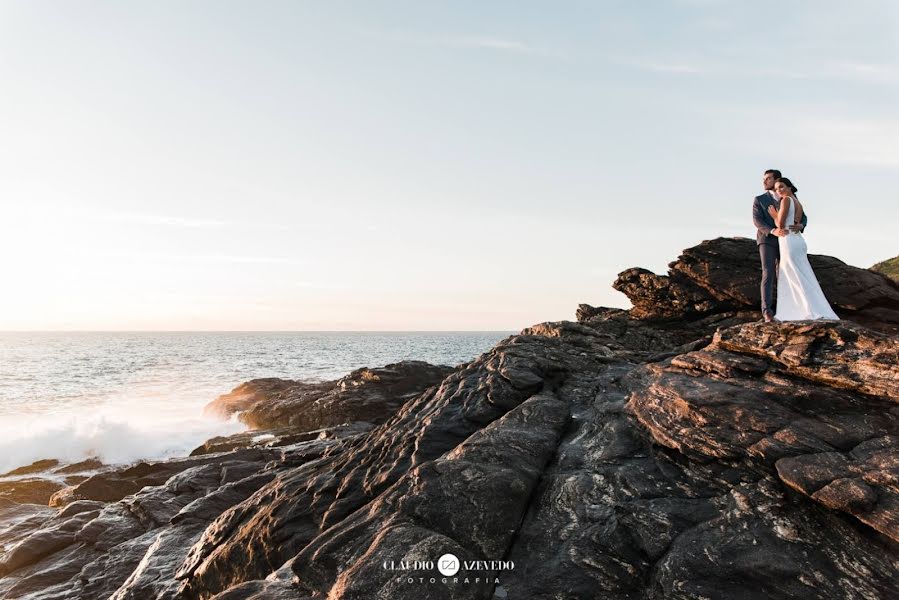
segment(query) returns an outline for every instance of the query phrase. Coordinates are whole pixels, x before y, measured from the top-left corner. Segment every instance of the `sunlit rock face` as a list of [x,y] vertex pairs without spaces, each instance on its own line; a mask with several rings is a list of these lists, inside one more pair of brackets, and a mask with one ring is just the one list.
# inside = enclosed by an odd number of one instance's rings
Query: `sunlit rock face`
[[[668,275],[657,275],[644,269],[634,268],[621,273],[612,286],[628,296],[634,306],[630,312],[633,317],[656,320],[667,319],[689,320],[733,311],[758,310],[760,303],[760,259],[755,241],[743,238],[717,238],[685,250],[677,260],[669,264]],[[826,296],[840,316],[876,329],[899,334],[899,284],[882,273],[851,266],[830,256],[810,255],[809,260]]]
[[[114,598],[318,599],[427,598],[727,599],[899,597],[899,337],[899,292],[887,279],[828,257],[812,258],[825,292],[846,321],[759,324],[757,306],[758,257],[749,240],[714,240],[686,250],[665,278],[631,268],[615,284],[635,301],[630,311],[580,305],[576,321],[540,323],[504,340],[470,363],[452,368],[420,364],[372,369],[311,389],[280,380],[254,380],[218,401],[213,410],[242,411],[259,419],[256,434],[213,440],[185,459],[118,470],[55,493],[58,509],[39,507],[5,535],[0,563],[0,597],[37,599]],[[448,578],[438,572],[441,557],[451,553],[464,568]],[[330,409],[311,418],[323,401]]]
[[256,379],[242,384],[230,392],[209,403],[205,409],[205,413],[225,417],[237,413],[240,420],[255,429],[289,427],[312,430],[348,422],[363,421],[378,423],[423,389],[439,382],[452,371],[452,367],[428,364],[422,361],[404,361],[377,368],[359,368],[338,380],[314,383],[273,378]]

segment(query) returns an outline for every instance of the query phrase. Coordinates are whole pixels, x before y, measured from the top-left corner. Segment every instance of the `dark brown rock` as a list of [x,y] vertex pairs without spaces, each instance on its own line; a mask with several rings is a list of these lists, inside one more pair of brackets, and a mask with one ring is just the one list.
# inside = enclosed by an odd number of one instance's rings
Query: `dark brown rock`
[[245,411],[255,405],[270,399],[275,399],[292,389],[321,390],[329,388],[326,383],[312,383],[274,378],[259,378],[241,384],[228,393],[220,396],[205,406],[204,413],[226,419],[233,414]]
[[0,500],[5,500],[21,504],[25,503],[46,505],[53,494],[63,488],[62,482],[52,480],[30,477],[17,477],[0,481]]
[[870,439],[855,446],[847,452],[831,452],[813,453],[781,459],[776,464],[779,477],[789,485],[831,509],[848,513],[893,539],[899,541],[899,438],[894,435]]
[[[51,518],[36,519],[31,523],[22,523],[3,536],[13,542],[0,556],[0,596],[29,598],[31,593],[43,597],[47,591],[60,584],[52,597],[69,599],[94,597],[137,598],[171,597],[177,584],[173,574],[184,555],[209,522],[223,511],[246,498],[277,475],[279,470],[319,457],[323,449],[338,441],[332,440],[314,440],[286,457],[283,450],[249,450],[213,455],[190,461],[190,467],[177,469],[162,486],[146,486],[138,492],[112,504],[83,500],[70,503]],[[156,472],[153,465],[137,467],[136,471],[144,475]]]
[[[706,314],[749,310],[758,311],[760,304],[760,261],[755,241],[743,238],[717,238],[688,249],[675,261],[669,264],[668,275],[656,275],[644,269],[634,268],[621,272],[613,287],[627,295],[633,305],[631,311],[633,318],[650,320],[675,318],[691,320]],[[848,318],[871,327],[894,333],[899,332],[899,284],[881,273],[848,265],[833,257],[810,254],[809,260],[825,294],[841,318]]]
[[36,461],[30,465],[17,468],[4,474],[0,475],[0,478],[12,476],[22,475],[43,472],[59,465],[59,461],[54,459],[46,459],[42,460]]
[[[713,313],[690,320],[675,318],[644,320],[635,316],[636,309],[626,310],[593,307],[582,303],[578,309],[579,322],[592,331],[595,337],[613,351],[616,358],[627,358],[637,361],[653,362],[691,350],[699,349],[709,343],[717,329],[758,320],[758,315],[750,311],[741,311]],[[534,327],[547,327],[546,323]]]
[[226,417],[238,411],[240,420],[255,429],[274,429],[284,427],[307,431],[358,421],[381,423],[391,415],[406,401],[439,382],[452,371],[453,367],[431,365],[422,361],[405,361],[376,368],[359,368],[339,380],[316,383],[275,379],[258,379],[245,383],[207,405],[206,412]]
[[366,432],[375,426],[371,423],[360,421],[309,431],[296,427],[286,427],[269,430],[256,430],[225,436],[221,436],[209,439],[201,446],[193,450],[189,456],[198,456],[206,454],[225,452],[237,449],[255,447],[271,448],[292,445],[309,440],[322,439],[341,438]]
[[[219,455],[202,455],[194,457],[152,462],[141,462],[121,469],[102,472],[88,478],[74,486],[60,490],[50,498],[49,505],[53,507],[61,507],[78,500],[92,500],[104,502],[114,502],[139,491],[145,487],[162,485],[178,473],[197,466],[222,461]],[[232,460],[248,460],[252,457],[260,457],[260,451],[252,449],[240,449],[232,454]]]
[[775,467],[783,482],[832,509],[845,511],[899,542],[899,456],[899,405],[899,367],[896,360],[899,340],[843,321],[813,323],[749,324],[720,331],[710,346],[634,372],[634,393],[628,406],[657,442],[699,459],[755,460]]
[[[241,581],[262,577],[271,569],[294,556],[320,533],[365,505],[393,485],[414,466],[432,460],[454,448],[473,433],[497,419],[543,388],[546,379],[554,380],[559,374],[561,357],[553,349],[559,346],[559,341],[537,336],[523,336],[510,342],[512,346],[485,355],[467,367],[453,372],[436,388],[431,388],[409,402],[388,421],[346,447],[336,448],[319,462],[299,469],[294,473],[274,481],[254,497],[253,503],[234,507],[208,529],[179,572],[186,595],[199,596],[220,591]],[[535,355],[531,346],[547,348],[545,353]],[[594,362],[593,358],[583,357],[575,360]],[[336,572],[327,576],[336,579]]]
[[758,356],[771,359],[778,369],[807,380],[872,395],[899,400],[899,337],[880,334],[847,321],[834,322],[794,322],[775,325],[757,323],[741,327],[722,330],[716,335],[712,347],[726,350],[746,356]]

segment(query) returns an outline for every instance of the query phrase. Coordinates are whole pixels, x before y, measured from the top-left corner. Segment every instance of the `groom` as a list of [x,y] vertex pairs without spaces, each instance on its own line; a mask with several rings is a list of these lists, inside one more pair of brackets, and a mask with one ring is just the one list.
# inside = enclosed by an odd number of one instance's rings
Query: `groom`
[[[766,192],[754,198],[753,206],[753,221],[757,229],[757,243],[760,255],[762,268],[761,291],[761,304],[763,317],[765,322],[772,322],[774,317],[773,294],[779,256],[779,245],[777,237],[787,236],[788,231],[784,229],[778,229],[768,211],[769,205],[779,209],[780,199],[774,192],[774,184],[782,175],[779,170],[769,169],[763,174],[763,185]],[[789,224],[790,231],[803,232],[808,218],[803,214],[800,224]]]

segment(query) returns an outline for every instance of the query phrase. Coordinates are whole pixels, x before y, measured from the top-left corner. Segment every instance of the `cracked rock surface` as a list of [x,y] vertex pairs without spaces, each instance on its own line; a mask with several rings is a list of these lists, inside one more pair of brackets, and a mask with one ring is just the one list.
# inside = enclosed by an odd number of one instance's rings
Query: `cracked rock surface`
[[[406,374],[392,364],[386,377],[347,376],[359,385],[305,390],[279,380],[255,380],[217,402],[223,410],[252,410],[280,442],[253,446],[250,436],[215,440],[185,459],[115,471],[88,486],[89,479],[57,495],[57,508],[34,505],[0,541],[0,597],[36,600],[87,598],[142,599],[372,599],[377,598],[642,599],[899,598],[899,370],[899,342],[888,315],[899,314],[899,293],[888,285],[866,292],[844,281],[841,315],[860,318],[835,322],[758,323],[751,307],[754,281],[739,263],[750,259],[741,240],[714,240],[685,251],[666,282],[648,272],[630,269],[618,277],[635,301],[630,311],[580,305],[576,321],[540,323],[509,337],[469,363],[453,369],[419,365]],[[310,402],[324,397],[347,420],[308,423]],[[438,558],[449,553],[474,565],[443,581],[436,569]],[[874,280],[851,270],[858,286]],[[100,493],[123,482],[116,498]],[[823,256],[834,269],[855,269]],[[396,570],[417,561],[435,566]],[[724,269],[715,261],[737,261]]]

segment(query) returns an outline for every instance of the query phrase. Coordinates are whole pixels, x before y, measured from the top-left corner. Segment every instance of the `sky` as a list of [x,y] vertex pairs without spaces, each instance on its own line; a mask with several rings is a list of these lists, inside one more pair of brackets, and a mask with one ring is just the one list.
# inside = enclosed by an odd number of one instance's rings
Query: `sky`
[[862,268],[899,254],[899,4],[891,1],[487,1],[92,1],[0,0],[0,330],[517,330],[544,321],[573,319],[578,304],[628,307],[628,300],[610,287],[618,272],[637,265],[662,273],[683,249],[719,236],[754,236],[750,208],[766,168],[779,168],[795,182],[810,219],[805,238],[811,253],[832,255]]

